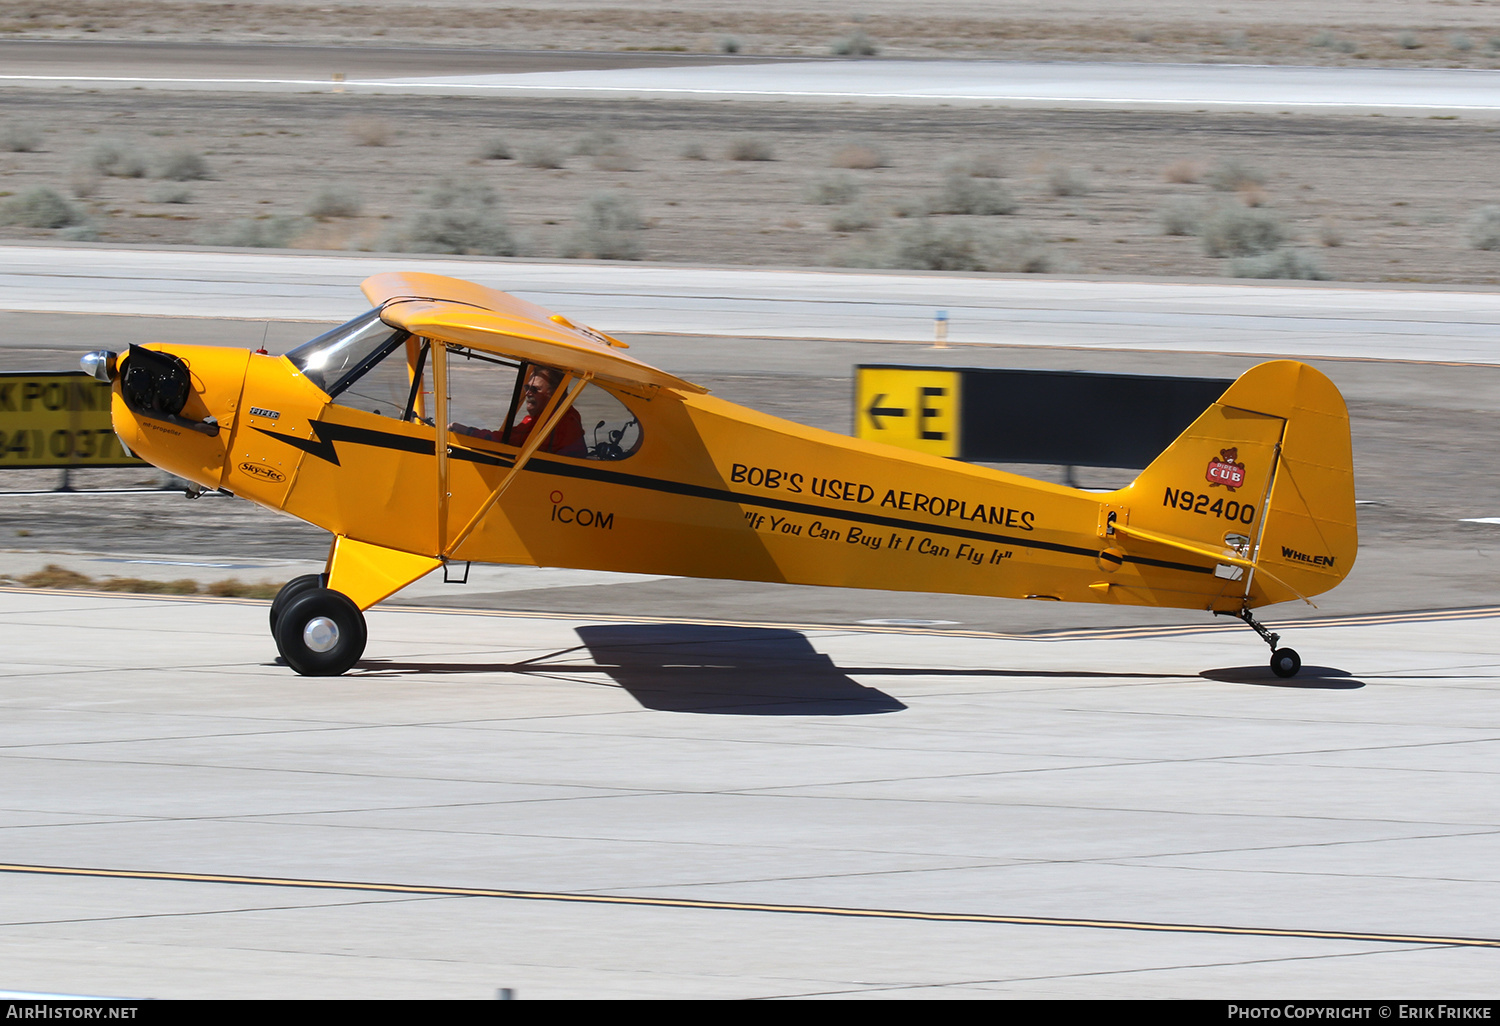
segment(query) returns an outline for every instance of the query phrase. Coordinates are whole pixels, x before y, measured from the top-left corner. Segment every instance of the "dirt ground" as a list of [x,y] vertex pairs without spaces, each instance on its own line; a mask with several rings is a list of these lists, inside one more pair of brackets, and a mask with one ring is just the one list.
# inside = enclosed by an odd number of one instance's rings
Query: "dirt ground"
[[[1500,201],[1494,174],[1500,125],[1471,119],[801,106],[785,105],[311,95],[0,91],[0,131],[24,125],[38,141],[32,151],[0,152],[0,199],[43,185],[61,190],[88,220],[87,232],[106,242],[162,244],[220,243],[250,224],[284,228],[288,246],[315,249],[393,250],[414,211],[443,179],[493,188],[523,256],[570,256],[586,202],[603,195],[630,199],[646,227],[630,234],[636,258],[655,261],[808,266],[854,261],[920,218],[904,215],[932,204],[954,162],[1005,176],[969,179],[976,187],[1008,191],[1017,206],[1009,216],[937,215],[929,220],[1000,240],[1028,238],[1041,264],[994,268],[1112,275],[1218,276],[1229,273],[1229,259],[1208,255],[1203,238],[1165,233],[1164,214],[1254,207],[1283,224],[1292,246],[1310,254],[1329,278],[1345,280],[1500,284],[1500,253],[1472,248],[1466,228],[1480,206]],[[204,156],[210,178],[180,183],[153,177],[162,160],[180,148]],[[90,156],[112,141],[140,159],[144,177],[114,177],[89,169]],[[355,199],[355,216],[305,216],[327,189]],[[69,230],[0,226],[0,239],[67,237]],[[1228,167],[1250,174],[1239,189],[1215,189],[1215,176]],[[762,143],[771,160],[730,160],[732,147]],[[853,214],[868,220],[867,230],[834,230],[833,219]],[[814,203],[818,189],[854,195],[844,205]],[[483,159],[500,142],[512,159]],[[537,167],[549,154],[561,167]]]
[[1495,0],[1246,0],[1222,6],[1186,0],[1005,0],[867,0],[846,4],[766,0],[748,7],[719,0],[674,0],[669,4],[627,5],[615,0],[434,0],[234,0],[0,0],[0,34],[21,39],[149,39],[182,41],[412,44],[538,50],[705,52],[821,56],[860,32],[883,56],[1111,60],[1479,67],[1500,67],[1500,25]]

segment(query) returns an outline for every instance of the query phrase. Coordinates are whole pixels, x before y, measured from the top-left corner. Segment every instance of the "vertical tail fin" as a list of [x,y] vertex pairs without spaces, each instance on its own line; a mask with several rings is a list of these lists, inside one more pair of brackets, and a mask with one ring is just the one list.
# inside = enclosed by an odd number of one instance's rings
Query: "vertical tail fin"
[[1275,603],[1325,592],[1344,580],[1357,553],[1351,440],[1346,406],[1334,383],[1314,368],[1291,360],[1260,364],[1245,373],[1129,486],[1110,498],[1129,511],[1129,526],[1140,529],[1135,541],[1220,553],[1228,559],[1218,570],[1212,608],[1227,610]]

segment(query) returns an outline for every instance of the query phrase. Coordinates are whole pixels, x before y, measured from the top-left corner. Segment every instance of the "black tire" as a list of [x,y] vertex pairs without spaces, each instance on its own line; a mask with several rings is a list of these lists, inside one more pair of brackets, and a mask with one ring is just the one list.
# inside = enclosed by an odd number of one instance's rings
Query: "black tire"
[[294,595],[281,613],[274,635],[280,655],[294,671],[303,676],[337,676],[349,669],[362,655],[368,638],[364,617],[353,601],[340,592],[316,586]]
[[279,618],[291,599],[297,594],[310,588],[326,586],[326,574],[312,574],[297,577],[287,582],[276,595],[270,608],[269,618],[271,631],[274,636]]
[[1288,648],[1282,648],[1274,651],[1271,658],[1270,667],[1274,674],[1282,678],[1290,678],[1297,674],[1301,666],[1300,657],[1295,650]]

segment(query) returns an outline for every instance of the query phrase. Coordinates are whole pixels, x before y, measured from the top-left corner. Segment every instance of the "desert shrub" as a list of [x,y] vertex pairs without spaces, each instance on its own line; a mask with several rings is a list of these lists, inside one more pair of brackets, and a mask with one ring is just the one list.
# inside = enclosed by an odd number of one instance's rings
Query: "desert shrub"
[[89,223],[84,223],[61,229],[57,235],[57,239],[63,241],[75,241],[84,242],[97,241],[100,237],[100,233],[94,225]]
[[873,56],[879,53],[879,47],[862,29],[856,28],[852,33],[831,43],[831,52],[836,55],[845,56]]
[[1263,186],[1267,180],[1267,175],[1260,169],[1233,159],[1226,159],[1219,162],[1204,176],[1204,180],[1216,191],[1231,192],[1251,186]]
[[639,169],[639,162],[633,151],[625,143],[615,142],[606,146],[591,156],[591,164],[595,170],[615,172],[633,171]]
[[830,166],[839,168],[867,170],[889,166],[883,153],[875,147],[863,144],[847,144],[835,150],[830,160]]
[[85,162],[87,167],[102,175],[110,177],[139,178],[146,174],[146,162],[136,150],[128,144],[120,140],[109,139],[98,142],[87,153]]
[[594,156],[607,149],[621,144],[617,136],[606,130],[596,130],[584,134],[576,141],[571,149],[571,154],[583,156]]
[[81,223],[84,219],[83,213],[65,198],[50,188],[38,185],[0,203],[0,223],[35,228],[60,228]]
[[829,228],[834,231],[843,232],[862,231],[872,229],[879,225],[883,218],[880,212],[868,204],[860,202],[842,206],[832,212],[829,218]]
[[242,248],[285,248],[309,227],[305,219],[293,216],[279,215],[235,220],[226,225],[208,226],[200,230],[195,236],[196,241],[206,245]]
[[683,145],[679,152],[679,156],[684,160],[705,161],[709,159],[706,149],[701,142],[695,141],[689,141]]
[[1406,31],[1399,34],[1396,38],[1396,45],[1403,49],[1410,50],[1421,48],[1422,44],[1419,37],[1414,32]]
[[1487,205],[1478,209],[1470,218],[1466,227],[1466,236],[1472,248],[1491,251],[1500,249],[1500,205]]
[[1190,236],[1198,233],[1205,212],[1200,204],[1191,201],[1178,199],[1170,202],[1158,211],[1157,218],[1162,228],[1163,234],[1171,236]]
[[1199,229],[1206,252],[1213,257],[1258,255],[1279,248],[1287,239],[1287,232],[1276,216],[1268,211],[1225,205],[1213,211],[1203,218]]
[[1462,52],[1467,52],[1472,50],[1474,44],[1471,38],[1463,33],[1455,33],[1450,36],[1449,41],[1451,47],[1455,50]]
[[521,161],[525,166],[541,169],[559,169],[565,166],[565,158],[563,154],[557,147],[547,144],[536,144],[523,149],[521,156]]
[[632,260],[641,258],[640,232],[644,227],[644,223],[633,201],[629,197],[615,193],[599,193],[589,198],[578,212],[577,225],[569,237],[564,249],[564,257],[591,257],[597,259]]
[[978,234],[968,225],[937,222],[929,218],[921,218],[860,246],[834,254],[833,262],[847,266],[956,271],[1019,271],[1029,273],[1043,273],[1054,269],[1055,260],[1037,237],[1029,232]]
[[102,183],[102,176],[90,167],[75,168],[69,173],[68,180],[69,189],[77,198],[89,198],[97,195]]
[[359,214],[362,208],[362,202],[360,196],[351,186],[333,185],[322,188],[309,199],[305,212],[308,216],[319,218],[353,217]]
[[1345,239],[1343,231],[1336,223],[1324,222],[1319,227],[1318,241],[1322,246],[1330,248],[1340,247],[1344,245]]
[[513,159],[513,153],[507,141],[502,137],[495,136],[489,139],[482,144],[479,150],[479,158],[487,160],[508,160]]
[[192,200],[192,191],[186,185],[178,184],[162,184],[151,189],[147,196],[148,202],[164,204],[186,204]]
[[1070,197],[1086,195],[1092,189],[1087,175],[1079,169],[1070,167],[1053,168],[1048,177],[1048,191],[1055,197]]
[[1230,276],[1242,278],[1324,280],[1329,278],[1315,258],[1301,251],[1286,249],[1277,249],[1257,256],[1243,257],[1231,261],[1229,270]]
[[41,147],[43,136],[42,131],[35,126],[27,123],[13,122],[0,127],[0,151],[15,152],[34,152]]
[[1195,184],[1202,180],[1204,173],[1203,165],[1197,161],[1182,159],[1174,162],[1163,170],[1163,179],[1169,183],[1178,184]]
[[859,196],[859,184],[848,175],[834,175],[827,177],[816,179],[808,184],[805,193],[806,202],[818,205],[834,205],[851,203]]
[[950,174],[945,177],[941,190],[929,200],[928,210],[932,213],[980,215],[1005,215],[1013,213],[1018,208],[1018,204],[1009,191],[997,181],[980,179],[960,174]]
[[771,161],[775,159],[773,147],[769,141],[760,137],[748,136],[737,139],[730,143],[726,155],[731,161]]
[[157,165],[155,177],[175,181],[191,181],[210,179],[211,173],[208,163],[202,154],[185,148],[179,148],[171,151],[161,157]]
[[364,117],[351,119],[346,125],[351,139],[358,147],[384,147],[391,144],[395,136],[395,131],[390,122],[380,118]]
[[734,37],[724,37],[720,39],[718,46],[719,52],[727,54],[737,54],[741,52],[742,46],[741,41]]
[[950,174],[964,175],[979,178],[1000,178],[1005,177],[1003,166],[997,157],[992,154],[965,154],[946,159],[941,166],[945,175]]
[[445,178],[440,180],[423,196],[423,207],[413,212],[402,230],[389,240],[390,248],[412,252],[513,256],[519,252],[519,244],[510,228],[499,197],[491,187],[472,179]]
[[1227,48],[1237,50],[1242,50],[1248,45],[1248,35],[1242,30],[1232,30],[1221,35],[1221,44]]

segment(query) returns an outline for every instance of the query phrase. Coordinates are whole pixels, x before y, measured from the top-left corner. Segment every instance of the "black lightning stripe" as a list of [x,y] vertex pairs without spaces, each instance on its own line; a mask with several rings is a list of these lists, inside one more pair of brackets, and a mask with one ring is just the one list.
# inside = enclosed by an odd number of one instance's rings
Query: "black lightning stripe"
[[[835,508],[619,472],[593,464],[566,463],[535,455],[524,469],[557,476],[613,484],[670,494],[763,507],[816,516],[829,516],[853,522],[1060,553],[1094,559],[1099,549],[986,532],[947,524],[933,524],[850,509]],[[436,451],[433,440],[327,422],[310,422],[317,439],[287,435],[260,428],[255,429],[330,463],[340,465],[334,443],[343,442],[431,455]],[[506,467],[513,465],[514,458],[450,445],[450,457],[483,464]],[[1185,572],[1211,574],[1213,568],[1171,561],[1126,555],[1124,562]]]

